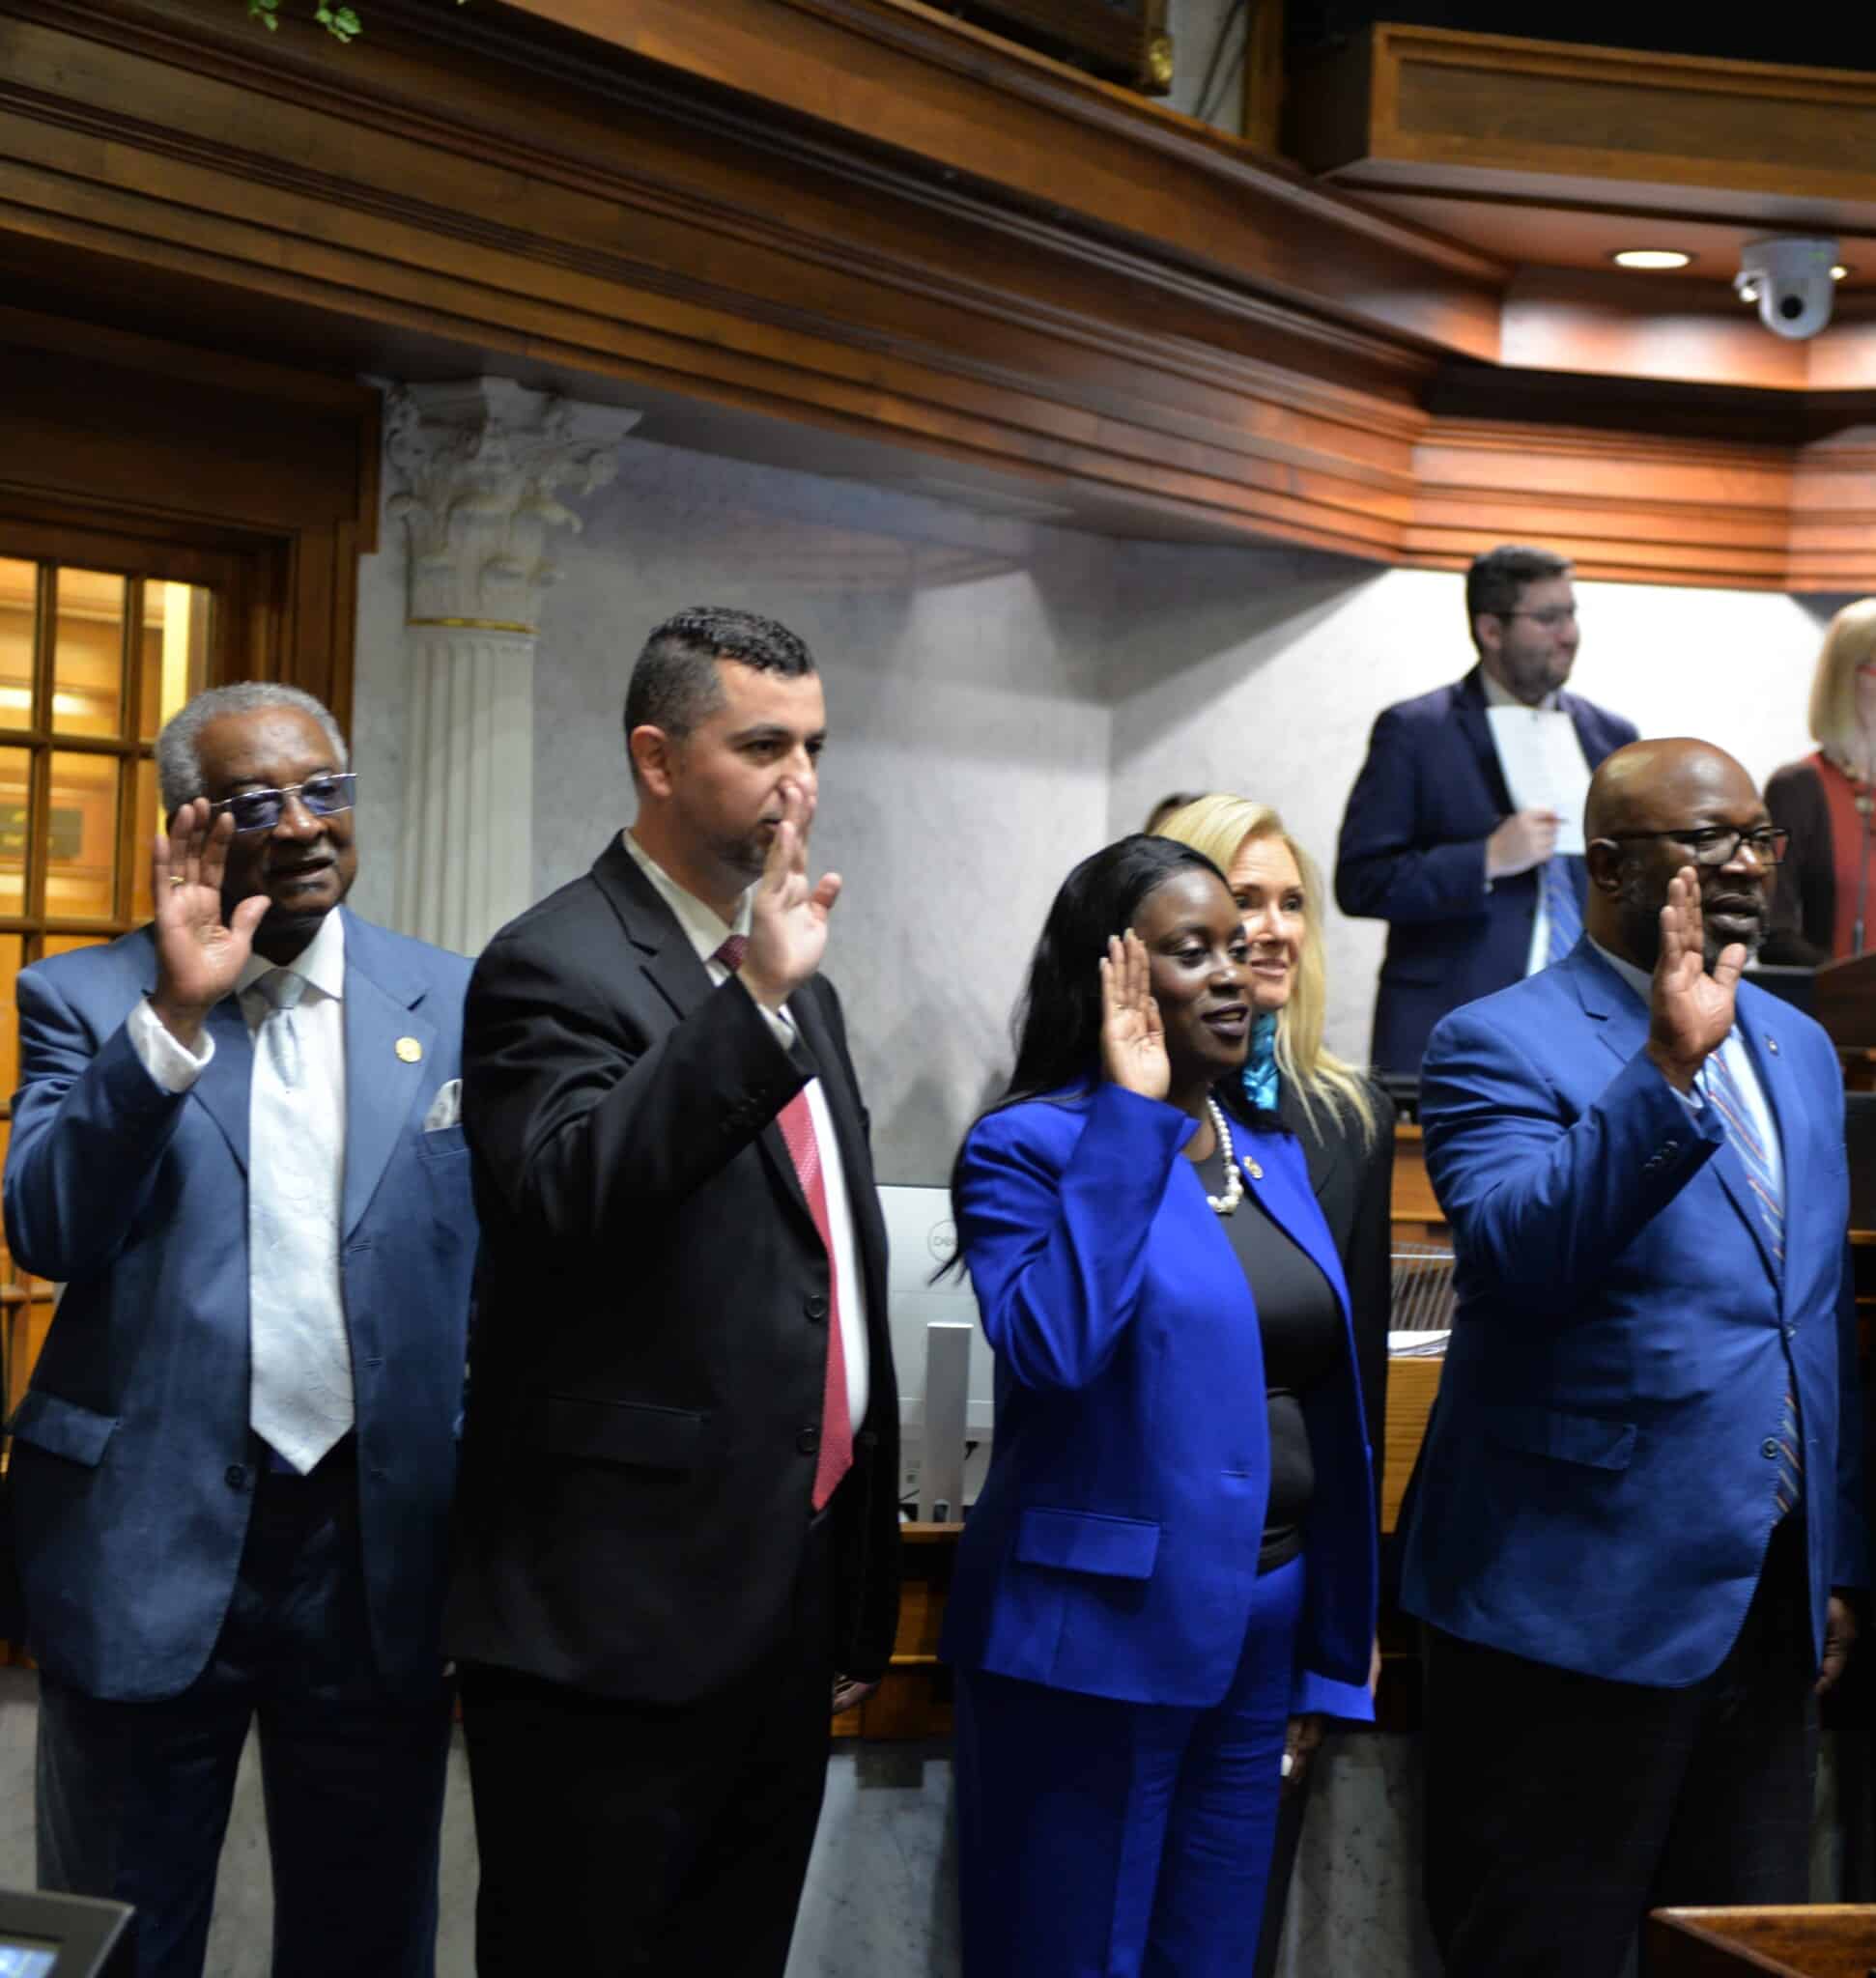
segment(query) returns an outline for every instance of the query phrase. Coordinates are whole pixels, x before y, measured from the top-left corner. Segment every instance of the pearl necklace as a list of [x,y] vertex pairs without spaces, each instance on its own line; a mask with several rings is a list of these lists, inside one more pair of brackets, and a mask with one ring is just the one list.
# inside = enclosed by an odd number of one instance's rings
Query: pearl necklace
[[[1225,1114],[1215,1100],[1208,1096],[1206,1105],[1213,1125],[1226,1174],[1225,1191],[1222,1197],[1207,1196],[1208,1204],[1220,1216],[1230,1216],[1241,1201],[1244,1190],[1243,1178],[1235,1158],[1233,1141]],[[1254,1168],[1253,1172],[1261,1175],[1261,1170]]]

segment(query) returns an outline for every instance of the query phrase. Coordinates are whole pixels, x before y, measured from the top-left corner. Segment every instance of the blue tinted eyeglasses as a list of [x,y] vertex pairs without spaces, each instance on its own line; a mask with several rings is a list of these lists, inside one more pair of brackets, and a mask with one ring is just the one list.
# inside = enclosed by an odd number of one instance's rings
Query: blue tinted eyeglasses
[[211,805],[211,814],[231,813],[237,834],[277,828],[290,798],[298,797],[305,811],[318,818],[353,808],[356,773],[347,772],[318,777],[286,788],[248,790]]

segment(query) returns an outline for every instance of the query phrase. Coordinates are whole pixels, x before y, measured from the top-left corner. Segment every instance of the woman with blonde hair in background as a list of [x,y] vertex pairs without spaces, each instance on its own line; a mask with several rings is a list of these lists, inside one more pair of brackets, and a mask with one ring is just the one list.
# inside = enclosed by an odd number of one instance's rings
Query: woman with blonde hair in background
[[[1157,823],[1156,833],[1202,852],[1224,873],[1245,922],[1256,1019],[1236,1110],[1252,1146],[1263,1133],[1293,1135],[1304,1152],[1309,1177],[1339,1255],[1345,1274],[1379,1509],[1382,1463],[1391,1274],[1390,1199],[1394,1143],[1394,1105],[1367,1079],[1322,1044],[1327,994],[1322,931],[1324,893],[1318,868],[1272,807],[1236,796],[1214,793],[1194,799]],[[1257,1965],[1258,1978],[1273,1973],[1309,1777],[1308,1760],[1321,1737],[1321,1718],[1291,1723],[1289,1788],[1275,1841]]]
[[1862,953],[1876,944],[1876,891],[1870,869],[1876,856],[1876,598],[1865,598],[1839,609],[1828,628],[1816,665],[1810,698],[1808,726],[1819,749],[1776,771],[1765,787],[1765,801],[1774,824],[1790,834],[1790,842],[1773,897],[1770,927],[1760,959],[1811,966]]

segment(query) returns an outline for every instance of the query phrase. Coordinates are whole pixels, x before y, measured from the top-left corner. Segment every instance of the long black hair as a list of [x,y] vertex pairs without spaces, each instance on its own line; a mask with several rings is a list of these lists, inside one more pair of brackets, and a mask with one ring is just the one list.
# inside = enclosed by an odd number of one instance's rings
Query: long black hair
[[[1094,1083],[1100,1077],[1102,1014],[1098,963],[1106,955],[1108,940],[1131,927],[1143,903],[1157,888],[1181,871],[1197,868],[1228,884],[1215,862],[1194,848],[1165,837],[1133,833],[1084,859],[1065,879],[1050,908],[1012,1017],[1016,1060],[1007,1088],[979,1118],[1024,1100]],[[952,1221],[957,1221],[961,1146],[951,1175]],[[952,1265],[961,1268],[961,1249]]]

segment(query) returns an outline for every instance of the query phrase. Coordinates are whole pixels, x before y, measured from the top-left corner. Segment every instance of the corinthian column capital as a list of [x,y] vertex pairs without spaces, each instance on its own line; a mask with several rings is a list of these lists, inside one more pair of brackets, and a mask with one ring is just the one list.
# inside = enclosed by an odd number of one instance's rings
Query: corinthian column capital
[[404,931],[469,954],[530,901],[532,881],[533,686],[543,593],[557,573],[545,551],[550,529],[583,525],[565,500],[590,494],[615,477],[619,441],[640,416],[622,409],[572,403],[497,377],[398,386],[389,393],[384,423],[389,514],[409,531],[409,578],[405,659],[408,692],[405,828],[400,850],[398,921]]
[[500,378],[487,377],[449,382],[398,385],[389,395],[385,416],[385,452],[393,484],[387,512],[407,527],[409,543],[409,621],[412,626],[462,625],[531,635],[539,628],[543,593],[557,573],[545,549],[550,528],[581,529],[581,519],[558,495],[576,498],[606,485],[617,474],[619,441],[640,415],[627,410],[572,403]]

